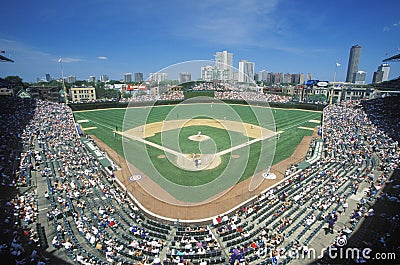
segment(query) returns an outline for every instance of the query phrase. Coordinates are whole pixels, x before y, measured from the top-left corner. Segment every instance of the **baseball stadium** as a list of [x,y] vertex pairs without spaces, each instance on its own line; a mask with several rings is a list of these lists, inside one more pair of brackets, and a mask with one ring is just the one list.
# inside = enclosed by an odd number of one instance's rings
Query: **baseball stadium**
[[[398,234],[397,191],[399,185],[398,113],[397,97],[362,100],[344,101],[328,105],[291,103],[287,96],[251,91],[236,90],[219,83],[197,84],[189,89],[181,86],[157,95],[135,96],[128,101],[108,104],[95,103],[65,104],[33,99],[2,98],[3,141],[2,152],[6,162],[16,158],[14,149],[21,148],[20,158],[14,160],[15,172],[3,171],[2,186],[21,191],[10,201],[2,201],[5,227],[18,226],[23,233],[6,236],[3,241],[12,240],[13,249],[41,249],[44,261],[53,264],[260,264],[295,264],[314,263],[329,264],[333,261],[328,247],[371,248],[376,251],[396,246],[394,235]],[[340,259],[340,263],[361,263],[360,259]],[[4,257],[15,255],[2,252]],[[370,233],[371,226],[377,230]]]

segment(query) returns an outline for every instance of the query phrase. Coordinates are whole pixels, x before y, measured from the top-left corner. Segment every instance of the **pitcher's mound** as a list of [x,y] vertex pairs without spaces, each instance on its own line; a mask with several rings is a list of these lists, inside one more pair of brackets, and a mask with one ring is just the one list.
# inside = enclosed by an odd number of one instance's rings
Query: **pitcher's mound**
[[221,161],[221,159],[219,155],[209,154],[196,154],[194,158],[193,159],[193,154],[186,154],[178,156],[177,161],[177,166],[185,170],[194,171],[205,170],[212,169],[220,165]]
[[194,135],[190,136],[187,138],[193,141],[199,141],[199,142],[208,140],[209,138],[210,140],[210,137],[206,135]]

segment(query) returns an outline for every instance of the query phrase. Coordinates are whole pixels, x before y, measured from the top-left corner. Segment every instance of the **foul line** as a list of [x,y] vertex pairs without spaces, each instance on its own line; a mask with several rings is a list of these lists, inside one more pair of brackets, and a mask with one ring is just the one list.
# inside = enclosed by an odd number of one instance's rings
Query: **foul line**
[[238,145],[227,149],[217,153],[215,155],[221,156],[239,149],[252,144],[256,142],[264,140],[270,138],[275,137],[276,133],[275,133],[271,136],[266,136],[259,138],[254,139]]
[[128,138],[132,140],[138,141],[148,145],[152,146],[168,153],[172,154],[176,156],[184,156],[183,154],[176,151],[163,146],[157,144],[144,139],[133,135],[127,134],[120,132],[116,132],[116,133]]

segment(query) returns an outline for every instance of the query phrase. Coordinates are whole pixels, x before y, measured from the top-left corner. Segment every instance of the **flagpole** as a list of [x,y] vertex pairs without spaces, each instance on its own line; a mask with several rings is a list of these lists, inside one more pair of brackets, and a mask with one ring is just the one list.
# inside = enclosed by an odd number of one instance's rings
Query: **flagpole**
[[63,90],[65,103],[68,104],[68,98],[67,94],[66,89],[64,78],[63,68],[62,59],[61,57],[59,60],[59,61],[61,69],[62,80]]

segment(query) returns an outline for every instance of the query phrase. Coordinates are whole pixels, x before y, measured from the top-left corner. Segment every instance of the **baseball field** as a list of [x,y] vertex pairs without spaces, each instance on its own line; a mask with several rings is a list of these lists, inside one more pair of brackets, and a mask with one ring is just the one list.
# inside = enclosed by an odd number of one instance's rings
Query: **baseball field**
[[132,174],[139,173],[150,178],[153,186],[155,182],[177,201],[192,203],[202,202],[228,189],[234,185],[253,176],[257,173],[291,156],[305,135],[309,137],[320,123],[322,112],[293,109],[287,109],[240,105],[214,104],[193,104],[144,107],[134,107],[123,109],[106,109],[74,112],[75,119],[87,135],[94,135],[129,162]]

